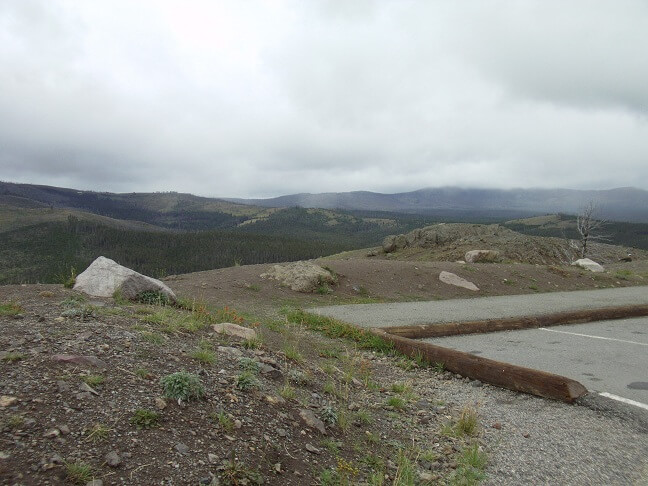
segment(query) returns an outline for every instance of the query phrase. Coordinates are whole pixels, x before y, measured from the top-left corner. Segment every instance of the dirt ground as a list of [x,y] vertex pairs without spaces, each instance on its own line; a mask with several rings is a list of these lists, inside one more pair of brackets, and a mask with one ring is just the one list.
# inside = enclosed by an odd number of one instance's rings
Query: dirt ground
[[[594,273],[572,266],[563,266],[501,263],[485,264],[463,264],[451,262],[400,261],[381,258],[359,256],[359,251],[313,261],[318,264],[333,271],[338,277],[338,285],[328,287],[328,292],[304,294],[279,285],[276,281],[260,277],[273,266],[269,264],[242,266],[168,277],[165,282],[178,294],[204,300],[214,305],[229,305],[263,315],[275,315],[277,309],[284,305],[304,307],[356,303],[447,299],[545,292],[645,285],[648,280],[648,261],[620,262],[606,266],[606,273]],[[476,284],[480,290],[476,292],[442,283],[438,278],[441,271],[452,272]]]

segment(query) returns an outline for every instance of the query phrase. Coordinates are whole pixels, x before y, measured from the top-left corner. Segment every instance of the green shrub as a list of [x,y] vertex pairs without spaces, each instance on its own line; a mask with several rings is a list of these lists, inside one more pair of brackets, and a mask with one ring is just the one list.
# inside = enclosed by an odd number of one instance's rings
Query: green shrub
[[165,306],[171,304],[169,297],[165,294],[159,291],[150,290],[146,291],[143,291],[137,294],[134,300],[140,303],[146,304],[153,305]]
[[164,390],[165,397],[185,401],[202,398],[204,395],[204,389],[200,379],[197,375],[183,371],[167,375],[161,378],[160,382]]
[[136,410],[131,418],[130,422],[138,428],[140,429],[153,427],[157,425],[160,418],[160,414],[151,410],[141,409]]

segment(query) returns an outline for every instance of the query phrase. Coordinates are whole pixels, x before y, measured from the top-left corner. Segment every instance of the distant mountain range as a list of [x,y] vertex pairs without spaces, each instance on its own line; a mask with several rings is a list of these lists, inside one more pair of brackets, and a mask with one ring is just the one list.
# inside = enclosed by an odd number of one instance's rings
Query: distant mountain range
[[364,191],[313,194],[307,193],[288,195],[266,199],[209,198],[174,192],[152,193],[121,193],[96,192],[37,185],[0,182],[0,203],[29,207],[73,208],[115,218],[141,221],[163,227],[179,229],[210,229],[231,227],[253,218],[268,217],[275,208],[294,207],[419,214],[442,220],[449,220],[455,215],[461,220],[493,218],[500,220],[552,213],[577,214],[582,207],[591,201],[598,205],[601,218],[632,222],[648,222],[648,191],[630,187],[605,190],[540,189],[471,189],[451,187],[421,189],[416,191],[392,194],[386,194]]
[[630,187],[605,190],[537,189],[512,189],[508,190],[488,189],[471,189],[451,187],[421,189],[416,191],[392,194],[386,194],[362,191],[353,192],[312,194],[306,193],[290,195],[267,199],[227,199],[228,201],[264,207],[278,207],[299,206],[309,208],[343,209],[350,210],[368,210],[424,214],[446,210],[475,212],[494,211],[508,211],[533,214],[558,213],[577,214],[581,208],[591,201],[597,205],[600,211],[601,217],[621,221],[648,222],[648,191]]

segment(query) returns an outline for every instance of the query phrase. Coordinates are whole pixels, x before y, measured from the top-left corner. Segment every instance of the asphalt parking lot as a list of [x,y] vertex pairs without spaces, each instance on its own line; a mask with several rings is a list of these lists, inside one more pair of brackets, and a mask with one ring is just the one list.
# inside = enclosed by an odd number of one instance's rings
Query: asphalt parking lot
[[648,408],[648,318],[634,318],[525,330],[424,339],[428,342],[492,359],[565,376],[580,382],[591,392],[605,393],[637,402]]
[[[606,396],[648,410],[648,317],[595,322],[546,328],[428,339],[432,343],[493,359],[557,374],[577,380],[592,392],[602,393]],[[311,312],[343,320],[362,327],[378,327],[405,326],[538,315],[577,310],[589,310],[607,307],[648,304],[648,287],[636,287],[524,295],[504,296],[438,301],[335,306],[312,309]]]

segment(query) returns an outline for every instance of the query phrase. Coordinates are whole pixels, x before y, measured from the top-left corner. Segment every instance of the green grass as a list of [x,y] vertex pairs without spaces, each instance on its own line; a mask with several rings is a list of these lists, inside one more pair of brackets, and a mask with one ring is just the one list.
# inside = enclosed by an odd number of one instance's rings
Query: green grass
[[279,395],[283,398],[287,400],[292,400],[296,398],[296,392],[295,388],[290,385],[287,384],[285,385],[279,389]]
[[294,343],[286,343],[283,348],[286,359],[298,363],[305,361],[303,356],[297,347]]
[[221,411],[211,414],[210,416],[217,424],[221,429],[227,432],[231,432],[234,428],[234,422],[228,414],[221,410]]
[[251,373],[256,374],[260,371],[260,364],[257,360],[247,357],[242,357],[238,359],[238,364],[240,369]]
[[180,310],[169,307],[161,307],[148,314],[137,317],[142,321],[157,326],[161,331],[171,334],[183,332],[194,333],[206,329],[209,325],[211,321],[209,314],[201,312],[192,312]]
[[441,428],[441,433],[449,437],[462,437],[466,436],[471,437],[477,435],[479,424],[477,412],[471,407],[465,407],[462,411],[458,419],[453,423],[447,423]]
[[134,372],[136,376],[142,379],[148,379],[152,377],[152,373],[147,369],[142,367],[138,367]]
[[90,386],[97,386],[102,385],[105,381],[104,377],[101,375],[85,375],[81,377],[81,378],[83,382]]
[[396,463],[397,467],[392,485],[396,486],[414,486],[418,478],[415,463],[407,452],[403,448],[399,449]]
[[165,340],[164,336],[155,332],[145,331],[141,333],[141,336],[142,340],[155,345],[159,345],[163,344]]
[[95,423],[91,428],[86,430],[86,440],[94,442],[99,442],[105,440],[109,435],[112,429],[100,423]]
[[0,316],[12,316],[17,315],[24,310],[23,309],[20,304],[12,301],[8,301],[10,302],[0,303]]
[[377,336],[363,329],[358,328],[350,324],[331,318],[312,314],[299,309],[288,308],[282,310],[289,322],[299,324],[332,338],[345,338],[355,342],[363,349],[368,349],[385,353],[393,352],[393,345]]
[[392,384],[391,389],[392,392],[401,394],[408,393],[411,391],[411,386],[405,383],[396,383]]
[[208,349],[200,348],[195,350],[190,353],[190,357],[204,364],[211,365],[215,364],[216,358],[216,354],[212,351]]
[[14,362],[22,360],[27,356],[23,353],[17,352],[8,352],[2,357],[2,361],[9,362]]
[[157,426],[160,418],[160,414],[156,412],[150,410],[142,409],[137,409],[133,414],[130,420],[131,424],[135,425],[138,429],[149,428]]
[[65,463],[65,470],[66,480],[73,484],[85,484],[92,480],[94,476],[93,468],[89,465],[80,461],[72,463]]
[[402,410],[405,408],[406,404],[405,400],[403,398],[396,396],[392,396],[387,399],[386,404],[388,406],[393,408],[397,410]]
[[468,486],[477,484],[486,478],[485,472],[485,467],[487,463],[487,454],[479,449],[478,444],[474,444],[464,448],[457,462],[458,466],[454,474],[451,479],[451,484]]

